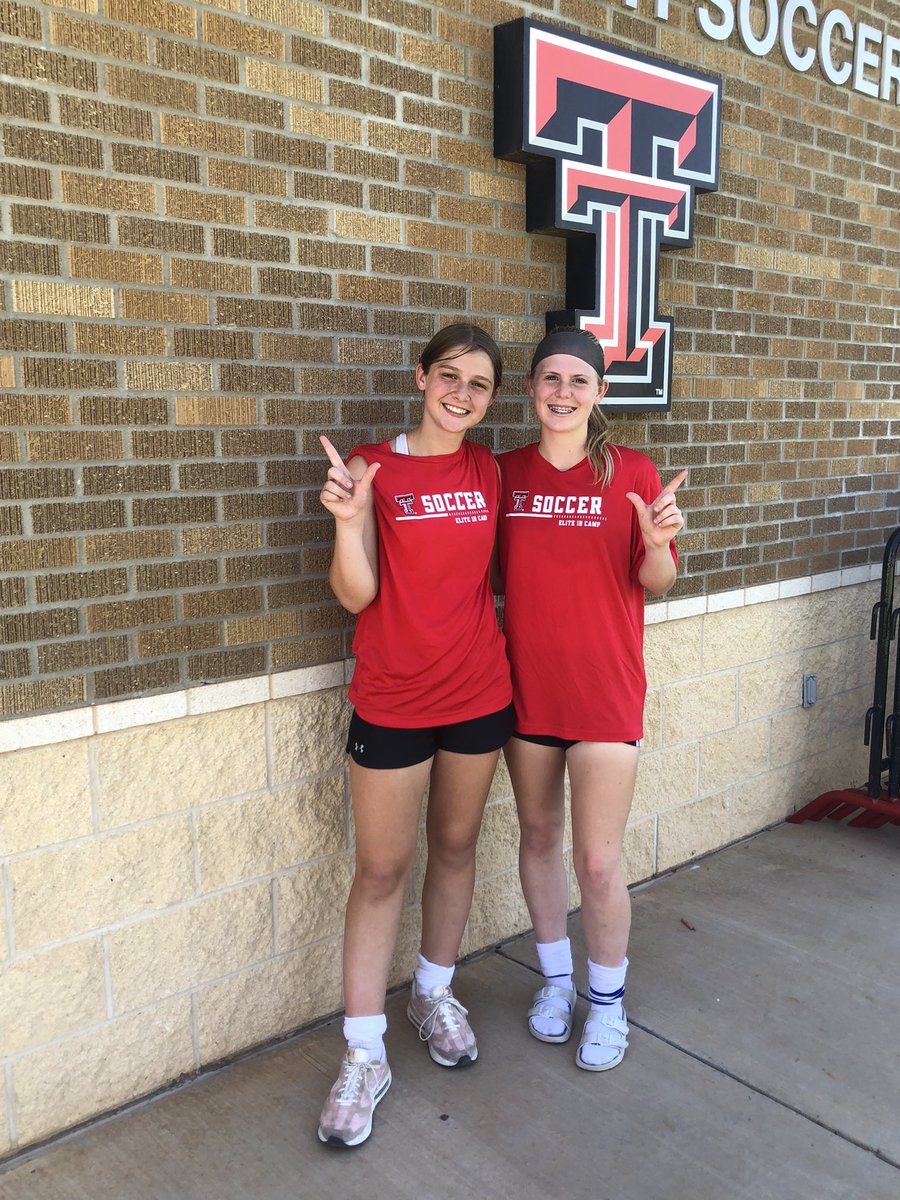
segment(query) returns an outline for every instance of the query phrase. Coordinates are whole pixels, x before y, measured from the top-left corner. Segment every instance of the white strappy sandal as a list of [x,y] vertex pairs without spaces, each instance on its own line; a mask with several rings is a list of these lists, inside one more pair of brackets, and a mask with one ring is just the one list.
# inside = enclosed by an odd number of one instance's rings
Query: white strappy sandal
[[[621,1063],[628,1045],[627,1035],[629,1031],[624,1007],[621,1018],[595,1010],[590,1012],[584,1026],[576,1057],[576,1065],[583,1070],[598,1072],[612,1069]],[[614,1056],[607,1062],[598,1064],[590,1063],[583,1058],[582,1051],[586,1044],[607,1047],[615,1051]]]
[[[577,993],[575,988],[568,989],[548,984],[534,994],[532,1006],[528,1012],[528,1028],[533,1037],[546,1043],[565,1043],[571,1037]],[[564,1030],[559,1035],[549,1035],[538,1031],[533,1024],[533,1017],[557,1020],[563,1024]],[[568,1004],[568,1009],[558,1002],[565,1000]]]

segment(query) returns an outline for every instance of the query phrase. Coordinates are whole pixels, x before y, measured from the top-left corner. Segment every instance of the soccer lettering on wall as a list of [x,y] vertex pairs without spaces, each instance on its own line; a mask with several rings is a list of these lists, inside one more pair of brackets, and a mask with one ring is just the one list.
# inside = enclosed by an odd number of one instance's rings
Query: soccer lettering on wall
[[721,80],[521,18],[495,28],[495,156],[526,163],[526,218],[528,230],[567,236],[566,310],[546,313],[547,329],[569,323],[590,330],[603,345],[610,387],[604,404],[626,411],[665,410],[671,405],[673,322],[658,311],[660,246],[692,244],[695,192],[716,190],[718,183],[721,106]]

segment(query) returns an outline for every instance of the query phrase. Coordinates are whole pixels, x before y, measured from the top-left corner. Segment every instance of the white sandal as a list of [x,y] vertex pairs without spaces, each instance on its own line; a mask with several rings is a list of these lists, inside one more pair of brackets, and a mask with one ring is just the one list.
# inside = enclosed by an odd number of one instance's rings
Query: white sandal
[[[534,994],[532,1006],[528,1012],[528,1028],[533,1037],[546,1043],[566,1043],[571,1036],[577,993],[576,988],[562,988],[552,985],[546,985]],[[533,1024],[533,1017],[559,1020],[564,1026],[562,1033],[555,1035],[546,1034],[538,1031]],[[564,999],[569,1005],[567,1010],[557,1002]]]
[[[612,1069],[621,1063],[629,1043],[627,1039],[628,1031],[627,1018],[623,1007],[621,1018],[595,1010],[591,1011],[586,1020],[576,1056],[576,1065],[581,1069],[597,1072]],[[587,1045],[594,1045],[616,1049],[616,1054],[608,1063],[596,1064],[585,1061],[582,1055],[582,1049]]]

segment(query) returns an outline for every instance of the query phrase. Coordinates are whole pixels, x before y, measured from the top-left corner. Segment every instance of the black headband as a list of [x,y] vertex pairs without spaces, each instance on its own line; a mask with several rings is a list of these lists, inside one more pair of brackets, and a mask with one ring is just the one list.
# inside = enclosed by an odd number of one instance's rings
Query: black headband
[[592,367],[602,380],[605,369],[605,363],[602,347],[590,335],[574,330],[553,330],[544,337],[535,349],[531,362],[530,371],[532,375],[542,359],[557,354],[565,354],[573,356],[583,361]]

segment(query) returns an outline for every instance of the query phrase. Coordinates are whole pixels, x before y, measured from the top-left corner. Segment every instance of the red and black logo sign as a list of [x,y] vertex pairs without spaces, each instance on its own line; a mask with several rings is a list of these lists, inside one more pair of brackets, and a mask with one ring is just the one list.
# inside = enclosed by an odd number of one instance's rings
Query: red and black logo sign
[[590,330],[603,345],[610,386],[604,404],[626,411],[667,410],[671,404],[673,321],[658,312],[660,245],[691,245],[696,191],[714,191],[718,185],[721,102],[721,80],[525,19],[495,27],[495,156],[526,163],[526,218],[528,230],[567,236],[566,310],[547,313],[547,328],[573,324]]

